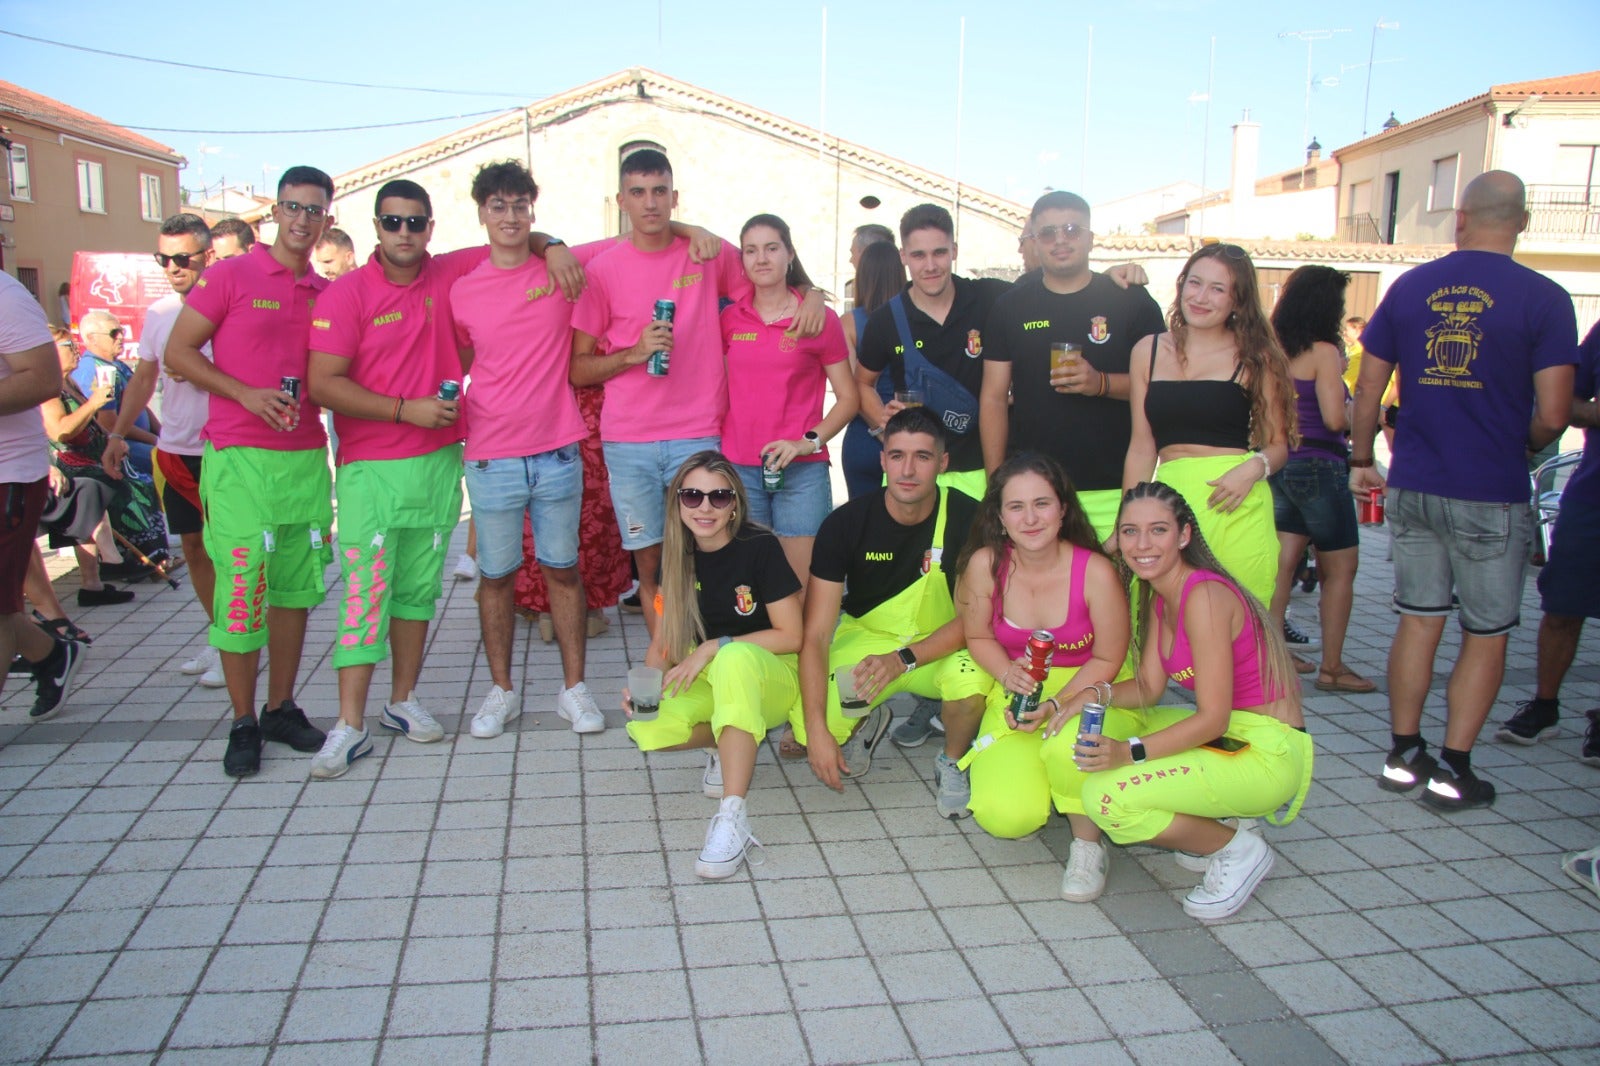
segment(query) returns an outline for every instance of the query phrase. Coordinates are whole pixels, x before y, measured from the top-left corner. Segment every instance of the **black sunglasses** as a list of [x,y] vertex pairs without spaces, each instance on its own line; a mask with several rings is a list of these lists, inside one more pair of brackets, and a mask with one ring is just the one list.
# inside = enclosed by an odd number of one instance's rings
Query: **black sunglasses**
[[730,507],[736,498],[735,491],[726,487],[707,491],[695,488],[679,488],[678,493],[679,500],[682,505],[692,509],[700,507],[705,500],[709,499],[713,508],[720,510]]
[[173,263],[181,269],[189,269],[192,263],[197,264],[203,259],[204,253],[183,253],[172,255],[168,255],[160,253],[155,253],[154,257],[160,266],[164,269]]
[[391,214],[377,215],[377,220],[385,231],[391,233],[398,233],[403,224],[411,234],[420,234],[425,231],[430,221],[429,216],[402,216]]

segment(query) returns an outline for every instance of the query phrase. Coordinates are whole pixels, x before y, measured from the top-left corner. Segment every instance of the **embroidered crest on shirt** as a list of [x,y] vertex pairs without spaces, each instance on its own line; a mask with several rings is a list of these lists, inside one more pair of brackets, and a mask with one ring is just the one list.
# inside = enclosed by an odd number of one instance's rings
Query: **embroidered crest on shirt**
[[1088,333],[1088,339],[1094,344],[1104,344],[1111,338],[1106,316],[1094,316],[1090,321],[1090,327]]
[[972,329],[968,332],[967,344],[965,350],[965,354],[970,358],[977,358],[981,356],[983,349],[980,330]]
[[1428,328],[1426,350],[1429,363],[1417,383],[1427,385],[1443,385],[1461,388],[1483,389],[1483,382],[1472,379],[1471,364],[1476,360],[1483,333],[1475,319],[1493,304],[1492,298],[1478,287],[1463,285],[1438,289],[1429,298],[1430,309],[1440,314],[1441,320]]
[[735,611],[742,617],[748,617],[753,613],[756,607],[756,602],[751,587],[747,585],[739,585],[734,589],[735,597]]
[[797,342],[796,337],[791,333],[785,330],[780,336],[778,343],[778,350],[785,353],[794,351],[797,346]]

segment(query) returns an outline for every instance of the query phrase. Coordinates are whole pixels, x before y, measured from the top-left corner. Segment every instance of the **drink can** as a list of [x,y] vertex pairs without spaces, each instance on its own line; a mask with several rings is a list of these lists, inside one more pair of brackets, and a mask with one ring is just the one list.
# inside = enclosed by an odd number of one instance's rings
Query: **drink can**
[[[650,354],[646,364],[647,373],[652,376],[667,376],[670,366],[670,353],[666,351],[655,351]],[[653,321],[672,323],[674,319],[675,311],[675,303],[671,300],[661,299],[654,302]]]
[[762,470],[762,476],[763,488],[769,492],[776,492],[782,489],[784,484],[784,469],[763,465]]
[[455,380],[447,379],[440,382],[437,395],[438,400],[449,402],[457,400],[460,395],[460,382]]
[[1026,644],[1026,652],[1028,659],[1028,672],[1037,682],[1033,690],[1026,694],[1013,694],[1011,701],[1012,718],[1020,723],[1036,711],[1042,698],[1043,681],[1047,675],[1055,647],[1055,637],[1049,630],[1035,630],[1030,635]]
[[301,378],[287,375],[280,378],[280,391],[290,395],[294,400],[299,401],[301,397]]
[[1385,508],[1384,489],[1372,488],[1357,498],[1358,519],[1360,524],[1376,525],[1384,523]]
[[1101,735],[1107,707],[1102,704],[1091,702],[1083,706],[1080,717],[1079,734]]

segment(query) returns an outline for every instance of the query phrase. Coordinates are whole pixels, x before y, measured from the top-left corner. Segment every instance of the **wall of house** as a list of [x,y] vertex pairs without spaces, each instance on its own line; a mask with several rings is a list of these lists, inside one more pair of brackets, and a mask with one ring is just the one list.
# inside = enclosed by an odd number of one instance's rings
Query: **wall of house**
[[[1398,130],[1357,153],[1339,153],[1340,175],[1337,218],[1351,215],[1352,186],[1370,181],[1370,213],[1382,228],[1388,212],[1384,188],[1387,173],[1399,171],[1395,243],[1447,244],[1454,241],[1454,203],[1464,185],[1486,169],[1490,118],[1477,108],[1415,130]],[[1430,206],[1429,197],[1434,161],[1454,155],[1459,157],[1454,194],[1448,205]]]
[[[161,215],[179,210],[177,165],[67,136],[14,117],[8,119],[11,140],[28,148],[31,200],[11,199],[16,220],[0,224],[5,241],[5,269],[15,277],[19,268],[38,270],[41,300],[52,323],[60,320],[55,294],[60,285],[70,280],[72,258],[75,251],[154,252],[160,221],[142,219],[141,174],[155,174],[161,179]],[[103,164],[104,214],[80,210],[76,166],[79,159],[92,160]]]
[[[784,136],[702,113],[667,109],[641,99],[596,108],[562,123],[525,133],[514,126],[497,140],[389,176],[418,180],[432,196],[437,220],[433,247],[445,250],[484,240],[469,193],[472,176],[482,164],[510,157],[529,163],[540,188],[536,227],[576,243],[619,233],[620,213],[615,203],[620,147],[636,140],[662,145],[672,159],[679,200],[675,217],[710,228],[735,243],[745,220],[760,212],[775,212],[790,224],[798,253],[816,283],[838,294],[850,278],[849,245],[855,226],[876,221],[897,230],[901,213],[915,204],[936,198],[906,182],[892,180],[849,161],[822,160]],[[1021,221],[1003,220],[967,207],[959,216],[958,272],[1015,266]],[[335,201],[335,213],[360,246],[366,243],[376,185],[342,191]],[[875,196],[882,204],[870,210],[859,203],[864,196]]]

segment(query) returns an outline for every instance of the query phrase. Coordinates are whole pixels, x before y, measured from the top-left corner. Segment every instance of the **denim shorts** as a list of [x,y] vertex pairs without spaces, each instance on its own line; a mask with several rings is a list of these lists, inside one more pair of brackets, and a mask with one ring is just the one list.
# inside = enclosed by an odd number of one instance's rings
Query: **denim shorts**
[[1548,560],[1537,578],[1545,613],[1577,618],[1600,618],[1600,523],[1600,508],[1574,499],[1565,501],[1556,522]]
[[1390,487],[1387,493],[1386,517],[1391,527],[1396,606],[1404,615],[1445,616],[1451,609],[1452,588],[1460,601],[1460,625],[1465,632],[1479,636],[1499,636],[1519,625],[1524,576],[1531,549],[1533,526],[1530,506],[1526,502],[1504,503],[1462,500]]
[[466,461],[465,481],[477,530],[478,566],[483,577],[494,579],[513,573],[523,564],[523,514],[530,515],[538,562],[555,570],[577,565],[583,482],[580,443],[574,443],[528,457]]
[[623,546],[626,550],[636,551],[659,544],[663,540],[666,490],[681,464],[698,451],[720,449],[720,440],[717,436],[656,442],[602,442],[609,476],[610,490]]
[[832,510],[831,486],[828,462],[793,462],[783,470],[783,487],[774,493],[763,488],[762,466],[735,464],[735,469],[744,485],[749,504],[749,520],[772,529],[779,537],[814,537],[822,521]]
[[1331,457],[1327,458],[1300,458],[1290,460],[1282,470],[1272,475],[1269,482],[1273,497],[1275,525],[1279,533],[1308,537],[1319,551],[1336,551],[1356,547],[1360,541],[1353,495],[1349,488],[1349,468],[1345,460]]

